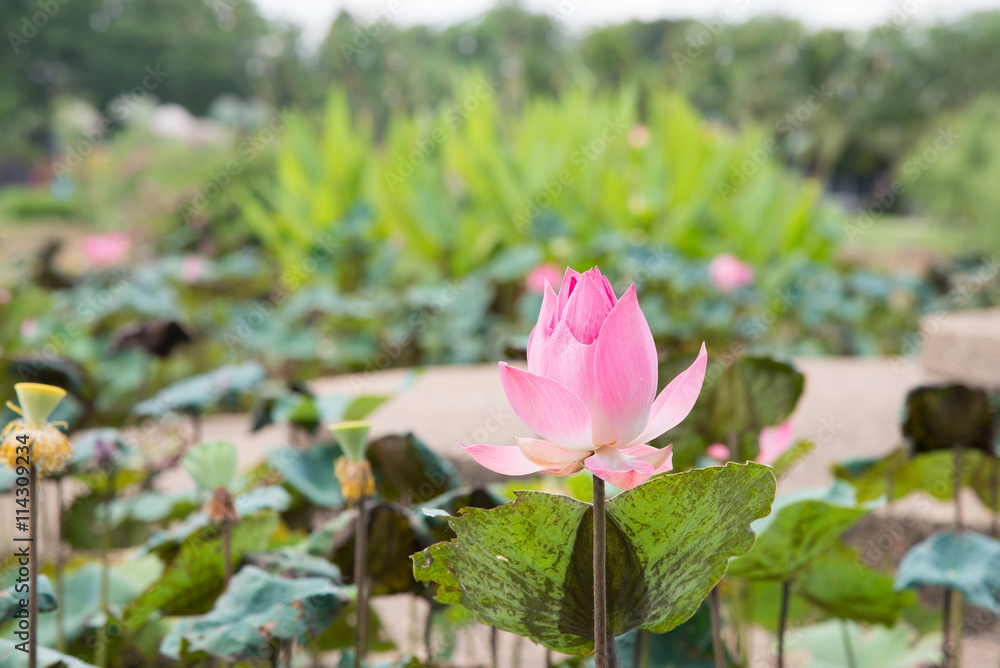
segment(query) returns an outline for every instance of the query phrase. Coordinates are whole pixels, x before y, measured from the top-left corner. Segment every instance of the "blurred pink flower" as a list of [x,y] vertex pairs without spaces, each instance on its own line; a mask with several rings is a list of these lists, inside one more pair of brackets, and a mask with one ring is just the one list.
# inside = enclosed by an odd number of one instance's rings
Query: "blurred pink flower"
[[525,279],[525,287],[530,292],[538,294],[544,294],[545,290],[546,280],[555,290],[559,291],[562,278],[562,273],[556,265],[549,263],[544,263],[536,266],[530,270]]
[[711,458],[721,462],[728,461],[730,457],[730,451],[728,446],[718,443],[707,446],[706,453]]
[[510,476],[541,472],[559,476],[571,475],[584,468],[616,487],[629,490],[655,474],[671,470],[672,447],[659,449],[646,444],[680,423],[693,407],[703,384],[708,359],[704,344],[695,362],[656,395],[658,365],[654,339],[638,303],[634,284],[618,300],[609,282],[596,267],[583,274],[567,269],[558,295],[550,286],[545,289],[539,320],[529,336],[526,371],[500,363],[501,383],[514,411],[523,422],[543,438],[515,438],[516,446],[462,445],[465,451],[484,467]]
[[752,283],[754,276],[754,271],[752,267],[742,262],[735,256],[729,253],[725,253],[714,258],[710,263],[708,269],[710,281],[719,291],[727,294],[738,288]]
[[771,465],[777,461],[783,453],[787,451],[794,443],[794,434],[790,418],[778,426],[762,428],[759,438],[759,451],[756,461],[762,464]]
[[202,275],[205,263],[203,258],[197,255],[186,255],[182,261],[180,269],[180,276],[186,283],[192,283],[198,280]]
[[630,128],[628,135],[628,142],[631,147],[635,149],[640,149],[646,146],[649,142],[650,134],[648,127],[642,124],[638,124]]
[[125,233],[105,233],[107,234],[88,235],[83,238],[82,247],[85,257],[96,266],[105,266],[115,264],[126,257],[131,245],[131,241]]
[[38,329],[38,321],[34,318],[25,318],[20,325],[20,334],[23,339],[28,340],[33,339]]

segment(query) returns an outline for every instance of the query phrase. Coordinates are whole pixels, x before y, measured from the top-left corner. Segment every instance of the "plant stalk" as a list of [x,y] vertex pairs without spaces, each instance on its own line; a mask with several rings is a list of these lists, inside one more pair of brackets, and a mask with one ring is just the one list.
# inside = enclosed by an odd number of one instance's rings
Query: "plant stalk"
[[718,583],[711,591],[711,602],[710,606],[713,652],[716,668],[726,668],[726,661],[721,633],[721,600]]
[[55,544],[54,572],[57,601],[61,603],[56,607],[57,650],[65,654],[66,650],[64,612],[64,606],[61,602],[65,600],[64,595],[63,566],[62,540],[63,536],[62,507],[62,491],[61,476],[54,478],[56,497],[57,519],[56,523],[57,533]]
[[107,626],[109,617],[109,576],[110,570],[109,557],[113,547],[113,537],[111,519],[111,505],[115,495],[114,472],[113,468],[108,471],[104,502],[104,522],[102,542],[102,566],[100,588],[100,607],[105,617],[99,633],[95,661],[100,668],[107,668],[109,659]]
[[30,466],[29,529],[31,537],[29,579],[29,649],[28,664],[29,668],[37,668],[38,606],[38,572],[40,565],[39,553],[40,545],[38,533],[38,475],[37,470],[32,459]]
[[613,638],[609,637],[607,617],[606,548],[606,527],[605,482],[595,474],[593,478],[593,554],[594,618],[595,668],[617,668],[617,657]]
[[953,496],[955,508],[955,529],[960,532],[963,528],[963,515],[960,496],[962,484],[962,448],[961,444],[956,442],[953,446],[953,453],[954,457],[953,462]]
[[784,639],[787,622],[788,611],[790,596],[791,580],[785,580],[782,584],[782,598],[778,634],[778,647],[777,668],[784,668],[784,652],[785,644]]
[[857,668],[857,663],[852,646],[846,621],[842,619],[839,622],[844,647],[845,655],[849,668]]
[[490,640],[491,664],[492,668],[498,668],[498,630],[494,625],[490,630]]
[[953,591],[950,587],[946,587],[944,591],[943,610],[943,631],[942,654],[942,668],[952,668],[952,654],[951,650],[952,644],[952,631],[951,614]]
[[354,579],[357,592],[357,618],[355,668],[362,668],[366,657],[367,649],[368,618],[367,583],[367,571],[366,566],[368,533],[367,500],[363,491],[358,502],[358,508],[355,547]]
[[232,529],[228,520],[222,523],[222,540],[223,554],[224,576],[224,587],[228,586],[230,580],[233,574],[233,570],[231,546],[231,541]]
[[991,490],[991,508],[992,512],[991,525],[991,533],[992,537],[1000,539],[1000,456],[995,455],[991,459],[991,476],[990,480]]

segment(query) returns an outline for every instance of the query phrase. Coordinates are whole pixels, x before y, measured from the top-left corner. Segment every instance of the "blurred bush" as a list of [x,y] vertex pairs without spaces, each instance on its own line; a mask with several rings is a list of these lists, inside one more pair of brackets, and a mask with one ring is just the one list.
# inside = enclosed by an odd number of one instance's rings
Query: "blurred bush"
[[605,235],[616,234],[635,243],[668,248],[699,259],[730,251],[776,274],[802,260],[829,260],[834,253],[839,213],[822,202],[819,184],[785,171],[766,135],[755,128],[739,133],[704,120],[678,96],[659,92],[648,100],[648,118],[639,120],[635,92],[594,96],[577,90],[555,100],[535,99],[519,114],[502,113],[488,77],[465,79],[456,98],[433,114],[392,116],[382,146],[375,143],[365,121],[352,121],[344,95],[332,94],[318,129],[303,118],[293,121],[277,152],[275,177],[255,182],[252,189],[240,190],[236,203],[258,237],[291,270],[316,250],[323,240],[388,239],[391,247],[406,248],[391,271],[400,280],[466,275],[497,255],[529,247],[541,249],[541,256],[560,263],[600,261],[605,254],[590,255]]
[[905,157],[897,167],[897,175],[907,194],[917,206],[946,225],[964,227],[970,232],[974,246],[981,251],[1000,251],[1000,189],[996,186],[1000,180],[1000,95],[985,95],[960,112],[940,116],[910,154]]

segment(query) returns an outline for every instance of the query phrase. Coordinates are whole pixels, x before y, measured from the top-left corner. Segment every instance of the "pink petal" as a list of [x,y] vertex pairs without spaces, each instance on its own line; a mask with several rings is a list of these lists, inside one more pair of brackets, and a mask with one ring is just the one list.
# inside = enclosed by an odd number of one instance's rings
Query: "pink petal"
[[567,303],[572,294],[575,290],[581,278],[580,274],[571,268],[567,267],[558,295],[556,317],[561,318]]
[[468,445],[460,444],[464,451],[481,465],[493,471],[506,475],[523,475],[540,472],[543,467],[539,466],[528,460],[517,446],[500,446],[485,444]]
[[543,468],[544,473],[561,476],[572,475],[583,468],[583,461],[589,453],[564,448],[544,440],[528,438],[515,438],[517,446],[525,457],[533,463]]
[[756,461],[762,464],[770,465],[777,461],[783,453],[787,451],[794,443],[794,433],[790,419],[783,423],[775,427],[764,427],[759,436],[759,451]]
[[706,451],[707,456],[718,461],[729,461],[731,454],[729,448],[723,444],[717,443],[715,444],[709,445]]
[[651,464],[654,468],[653,474],[668,472],[672,469],[672,444],[662,448],[658,448],[647,445],[639,445],[619,450],[620,453],[627,458],[643,461]]
[[704,343],[694,363],[671,381],[657,397],[652,407],[649,422],[634,442],[643,443],[654,439],[677,425],[690,413],[701,391],[707,366],[707,353]]
[[598,450],[583,463],[594,475],[619,488],[625,490],[630,489],[645,481],[654,473],[654,467],[651,463],[637,459],[625,457],[620,451],[610,447],[605,447]]
[[500,362],[501,380],[505,393],[515,413],[528,427],[547,440],[569,448],[592,451],[591,421],[584,402],[561,383],[508,365]]
[[599,268],[595,266],[583,274],[585,275],[589,274],[597,283],[604,293],[608,298],[613,306],[618,300],[615,294],[612,286],[610,282],[606,277],[602,275]]
[[548,340],[551,335],[556,324],[556,313],[558,297],[549,285],[546,286],[543,292],[543,301],[537,323],[530,333],[527,348],[528,369],[534,373],[538,373],[533,366],[536,360],[544,359]]
[[576,339],[565,322],[561,322],[556,325],[555,330],[546,340],[543,351],[537,343],[535,353],[529,359],[529,372],[556,381],[571,391],[584,403],[590,416],[592,431],[591,443],[611,443],[617,438],[615,428],[607,416],[598,397],[594,363],[596,348],[595,344],[583,344]]
[[566,323],[576,339],[582,343],[587,344],[592,343],[598,336],[602,329],[602,325],[615,304],[614,300],[609,300],[603,284],[599,285],[594,274],[587,272],[580,278],[576,287],[567,301],[561,315],[561,320]]
[[631,444],[647,425],[656,390],[657,374],[657,359],[654,341],[647,322],[639,306],[633,284],[617,303],[605,320],[596,344],[595,365],[598,397],[602,406],[616,429],[616,442],[621,445]]

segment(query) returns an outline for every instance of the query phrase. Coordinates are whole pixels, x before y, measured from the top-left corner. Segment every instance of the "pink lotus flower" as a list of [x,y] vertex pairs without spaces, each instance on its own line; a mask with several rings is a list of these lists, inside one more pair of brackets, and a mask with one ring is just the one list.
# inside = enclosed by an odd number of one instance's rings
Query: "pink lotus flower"
[[186,255],[182,261],[180,268],[180,275],[183,280],[188,283],[194,283],[201,277],[204,270],[205,263],[203,258],[197,255]]
[[706,450],[706,455],[711,458],[721,462],[728,461],[731,455],[729,448],[725,444],[717,443],[708,446]]
[[787,420],[778,426],[762,428],[759,438],[759,451],[756,461],[762,464],[771,465],[777,461],[783,453],[787,451],[794,443],[794,435],[791,420]]
[[515,438],[516,446],[462,445],[465,451],[484,467],[510,476],[540,472],[568,477],[586,467],[595,475],[621,489],[631,489],[652,475],[671,470],[671,446],[659,449],[646,444],[684,420],[699,395],[706,371],[707,355],[703,344],[696,361],[656,396],[658,359],[651,331],[638,304],[634,285],[618,300],[608,280],[595,268],[581,274],[567,268],[559,294],[546,285],[539,319],[528,340],[528,371],[500,363],[501,383],[514,411],[523,422],[543,438]]
[[131,245],[131,241],[127,235],[122,233],[106,233],[108,234],[88,235],[83,238],[82,249],[85,256],[90,262],[97,266],[105,266],[115,264],[126,257]]
[[726,253],[714,258],[710,263],[708,269],[710,281],[719,291],[727,294],[742,286],[749,285],[754,280],[754,272],[753,268],[742,262],[734,255]]
[[530,292],[538,294],[544,294],[547,285],[551,285],[559,291],[562,274],[557,266],[550,263],[544,263],[536,266],[530,270],[525,279],[525,287]]

